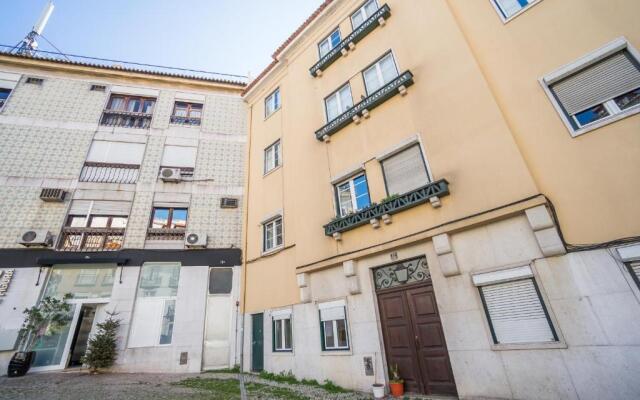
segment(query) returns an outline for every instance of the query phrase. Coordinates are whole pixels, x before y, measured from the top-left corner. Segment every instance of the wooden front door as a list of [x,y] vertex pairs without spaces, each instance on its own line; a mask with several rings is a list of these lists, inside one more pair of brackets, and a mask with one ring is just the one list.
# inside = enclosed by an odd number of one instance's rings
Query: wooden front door
[[433,289],[429,283],[380,291],[378,297],[382,329],[384,338],[388,365],[392,366],[397,364],[401,376],[405,382],[405,391],[429,394],[456,394],[455,384]]

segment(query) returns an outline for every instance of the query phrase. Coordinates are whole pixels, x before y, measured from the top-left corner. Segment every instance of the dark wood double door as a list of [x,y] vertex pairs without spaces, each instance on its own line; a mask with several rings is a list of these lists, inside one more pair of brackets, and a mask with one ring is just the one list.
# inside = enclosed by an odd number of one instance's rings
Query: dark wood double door
[[433,288],[430,283],[422,284],[383,290],[378,291],[378,300],[388,366],[397,365],[401,376],[405,382],[405,390],[409,392],[429,394],[456,394],[456,388]]

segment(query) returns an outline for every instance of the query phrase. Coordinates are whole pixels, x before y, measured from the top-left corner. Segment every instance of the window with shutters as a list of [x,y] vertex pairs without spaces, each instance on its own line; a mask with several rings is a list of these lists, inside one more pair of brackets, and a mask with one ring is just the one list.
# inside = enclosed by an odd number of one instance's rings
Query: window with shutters
[[292,314],[291,310],[280,310],[272,312],[272,334],[273,352],[290,352],[293,350],[292,331]]
[[335,194],[338,207],[338,216],[342,217],[367,207],[371,204],[370,199],[367,182],[366,175],[362,173],[346,180],[335,185]]
[[573,66],[562,68],[559,73],[554,73],[542,80],[544,86],[552,101],[561,114],[572,135],[575,136],[627,116],[640,112],[640,65],[637,54],[626,43],[618,40],[595,52],[590,56]]
[[114,183],[131,184],[136,183],[139,175],[139,169],[142,162],[145,150],[145,143],[135,143],[99,140],[94,140],[91,144],[87,158],[81,172],[80,178],[80,182]]
[[106,126],[110,126],[147,129],[151,126],[151,121],[156,99],[143,97],[113,94],[110,98],[106,108],[103,113],[100,124]]
[[640,290],[640,261],[634,261],[636,262],[631,262],[626,264],[632,277],[639,288]]
[[344,350],[349,350],[349,341],[348,328],[346,314],[346,304],[344,300],[339,300],[320,304],[319,307],[321,342],[323,351]]
[[388,196],[400,195],[421,187],[426,185],[431,181],[427,169],[419,144],[415,144],[410,147],[394,154],[382,160],[382,167]]
[[365,84],[366,92],[368,96],[372,94],[396,78],[399,74],[393,54],[390,51],[362,72]]
[[502,20],[505,22],[520,14],[530,7],[540,2],[542,0],[490,0],[498,12]]
[[147,240],[183,240],[186,230],[188,214],[188,208],[184,207],[175,207],[153,206],[152,213],[147,233]]
[[203,108],[203,104],[177,101],[174,105],[173,113],[170,119],[170,124],[185,125],[189,125],[198,126],[201,124],[201,120]]
[[325,100],[325,105],[326,117],[327,123],[333,120],[341,114],[349,109],[353,106],[353,102],[350,84],[347,83],[335,92],[328,96]]
[[129,213],[131,206],[131,202],[117,201],[105,201],[73,200],[70,207],[65,225],[62,230],[58,247],[59,250],[72,251],[94,251],[119,250],[122,246]]
[[493,341],[495,345],[512,345],[536,343],[557,343],[559,339],[534,277],[530,265],[510,269],[473,275],[473,282],[479,289]]
[[281,155],[281,148],[280,139],[264,150],[264,174],[267,174],[281,165],[282,158]]

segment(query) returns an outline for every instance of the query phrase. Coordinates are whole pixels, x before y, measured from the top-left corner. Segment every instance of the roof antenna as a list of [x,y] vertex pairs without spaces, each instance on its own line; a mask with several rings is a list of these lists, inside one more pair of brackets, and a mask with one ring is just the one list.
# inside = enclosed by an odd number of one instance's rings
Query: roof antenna
[[36,37],[41,36],[48,21],[54,9],[53,1],[49,1],[43,10],[37,22],[26,36],[13,50],[18,54],[33,56],[38,46],[36,39]]

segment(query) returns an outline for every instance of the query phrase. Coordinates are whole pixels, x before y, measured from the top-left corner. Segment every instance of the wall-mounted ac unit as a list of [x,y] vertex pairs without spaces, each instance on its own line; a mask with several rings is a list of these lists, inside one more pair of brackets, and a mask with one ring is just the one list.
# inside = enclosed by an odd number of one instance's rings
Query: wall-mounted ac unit
[[239,202],[237,198],[221,198],[220,207],[223,208],[238,208],[238,204]]
[[185,246],[192,248],[202,248],[206,247],[207,243],[207,235],[203,233],[195,232],[188,232],[185,237]]
[[43,188],[40,194],[40,199],[46,202],[63,202],[65,197],[66,192],[62,189],[56,188]]
[[168,182],[180,182],[182,179],[181,174],[181,170],[178,168],[161,168],[160,173],[160,177],[163,181]]
[[28,230],[23,233],[18,239],[18,243],[26,247],[37,246],[50,246],[53,242],[51,233],[46,230]]

